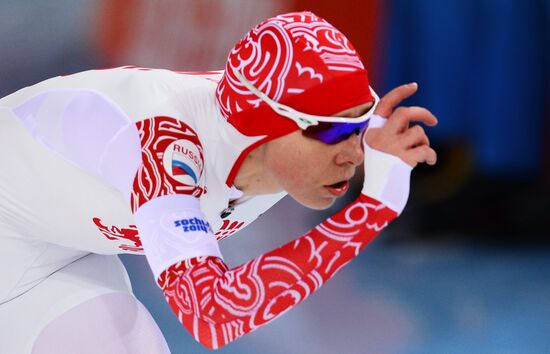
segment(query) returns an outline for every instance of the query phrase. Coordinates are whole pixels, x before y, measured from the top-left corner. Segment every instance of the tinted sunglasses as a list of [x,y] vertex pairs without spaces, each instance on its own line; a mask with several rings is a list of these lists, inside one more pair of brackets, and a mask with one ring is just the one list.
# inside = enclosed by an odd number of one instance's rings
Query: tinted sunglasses
[[254,87],[252,83],[245,79],[239,71],[233,69],[234,76],[251,92],[272,108],[276,113],[292,120],[302,129],[305,136],[321,141],[327,144],[335,144],[345,140],[354,134],[362,134],[367,127],[371,116],[374,112],[379,101],[379,97],[370,86],[369,88],[371,95],[374,99],[373,106],[365,113],[358,117],[346,117],[324,116],[313,115],[301,112],[273,100],[261,91]]

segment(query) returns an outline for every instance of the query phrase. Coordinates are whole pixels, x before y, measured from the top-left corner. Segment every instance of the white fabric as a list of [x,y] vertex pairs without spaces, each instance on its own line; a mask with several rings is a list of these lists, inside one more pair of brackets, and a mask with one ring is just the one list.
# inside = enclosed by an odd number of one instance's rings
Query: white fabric
[[234,186],[232,186],[230,191],[229,198],[232,200],[238,199],[242,197],[244,194],[244,193]]
[[408,199],[410,186],[410,175],[413,168],[397,157],[374,149],[364,143],[365,158],[364,162],[365,176],[362,193],[375,199],[381,202],[399,214],[403,211]]
[[48,148],[64,157],[89,173],[110,183],[122,192],[129,201],[135,174],[141,162],[139,134],[135,125],[118,107],[105,96],[93,90],[77,89],[54,89],[46,91],[35,96],[13,109],[14,112],[34,138]]
[[381,116],[376,114],[373,114],[370,118],[367,130],[370,129],[383,127],[386,123],[387,122],[387,118]]
[[32,354],[70,354],[74,353],[83,354],[166,354],[170,353],[168,346],[160,330],[147,310],[133,295],[121,293],[112,293],[95,297],[70,309],[48,324],[40,333],[33,345]]
[[[64,313],[89,300],[108,294],[124,294],[132,297],[130,283],[125,269],[117,256],[106,256],[90,254],[77,260],[58,270],[34,287],[9,301],[0,305],[0,353],[9,353],[26,354],[30,353],[36,339],[47,325]],[[114,324],[125,319],[112,317],[109,321]],[[84,316],[80,321],[87,321]]]
[[128,242],[124,239],[109,239],[103,235],[93,221],[93,217],[99,217],[105,225],[117,225],[123,229],[134,223],[133,216],[128,207],[128,203],[119,191],[83,170],[59,155],[47,149],[30,135],[10,110],[0,108],[0,280],[0,303],[9,299],[31,288],[57,270],[88,253],[110,254],[124,252],[119,246]]
[[136,221],[147,259],[156,279],[170,266],[183,260],[203,256],[211,256],[222,258],[217,241],[206,219],[200,209],[199,201],[195,197],[188,195],[169,195],[156,198],[142,205],[135,214]]

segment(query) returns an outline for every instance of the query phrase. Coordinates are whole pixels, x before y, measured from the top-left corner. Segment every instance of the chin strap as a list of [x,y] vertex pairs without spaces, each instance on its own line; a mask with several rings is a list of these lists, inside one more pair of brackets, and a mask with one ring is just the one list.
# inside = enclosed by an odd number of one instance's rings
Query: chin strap
[[172,265],[159,276],[158,283],[178,318],[194,337],[198,341],[209,348],[219,348],[273,320],[302,301],[318,289],[339,270],[354,258],[392,220],[397,216],[397,212],[378,201],[365,195],[361,194],[354,202],[301,237],[279,248],[273,250],[240,266],[230,270],[219,257],[199,257]]

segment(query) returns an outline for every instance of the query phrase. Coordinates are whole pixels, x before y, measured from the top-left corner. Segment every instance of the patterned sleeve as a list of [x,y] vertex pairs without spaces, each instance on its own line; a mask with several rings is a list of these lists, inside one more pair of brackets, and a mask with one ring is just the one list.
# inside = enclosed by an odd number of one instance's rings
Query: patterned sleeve
[[397,216],[397,212],[387,207],[379,201],[361,194],[357,200],[298,239],[231,270],[217,257],[202,257],[177,263],[171,266],[158,277],[158,284],[162,289],[168,302],[178,318],[196,340],[209,348],[219,348],[273,320],[309,296],[359,253],[387,224]]
[[141,143],[142,163],[138,170],[134,181],[131,201],[136,223],[147,259],[156,278],[169,266],[183,260],[204,256],[221,257],[217,241],[201,209],[198,197],[204,192],[201,181],[204,165],[203,150],[198,136],[191,126],[180,120],[170,117],[153,117],[137,123]]

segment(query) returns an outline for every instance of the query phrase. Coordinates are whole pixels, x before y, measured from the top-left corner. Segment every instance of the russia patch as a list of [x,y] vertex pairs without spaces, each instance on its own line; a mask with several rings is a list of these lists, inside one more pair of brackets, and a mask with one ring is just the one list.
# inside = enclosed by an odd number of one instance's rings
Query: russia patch
[[202,147],[197,134],[192,128],[183,121],[170,117],[159,116],[145,119],[136,123],[140,137],[142,148],[142,165],[138,170],[134,182],[131,203],[133,213],[146,202],[158,197],[173,194],[187,194],[198,198],[206,191],[201,181],[204,165],[204,159]]
[[200,153],[196,145],[190,141],[185,139],[181,139],[171,143],[164,152],[163,157],[163,165],[167,173],[170,177],[183,184],[190,185],[197,185],[203,170],[203,164]]

